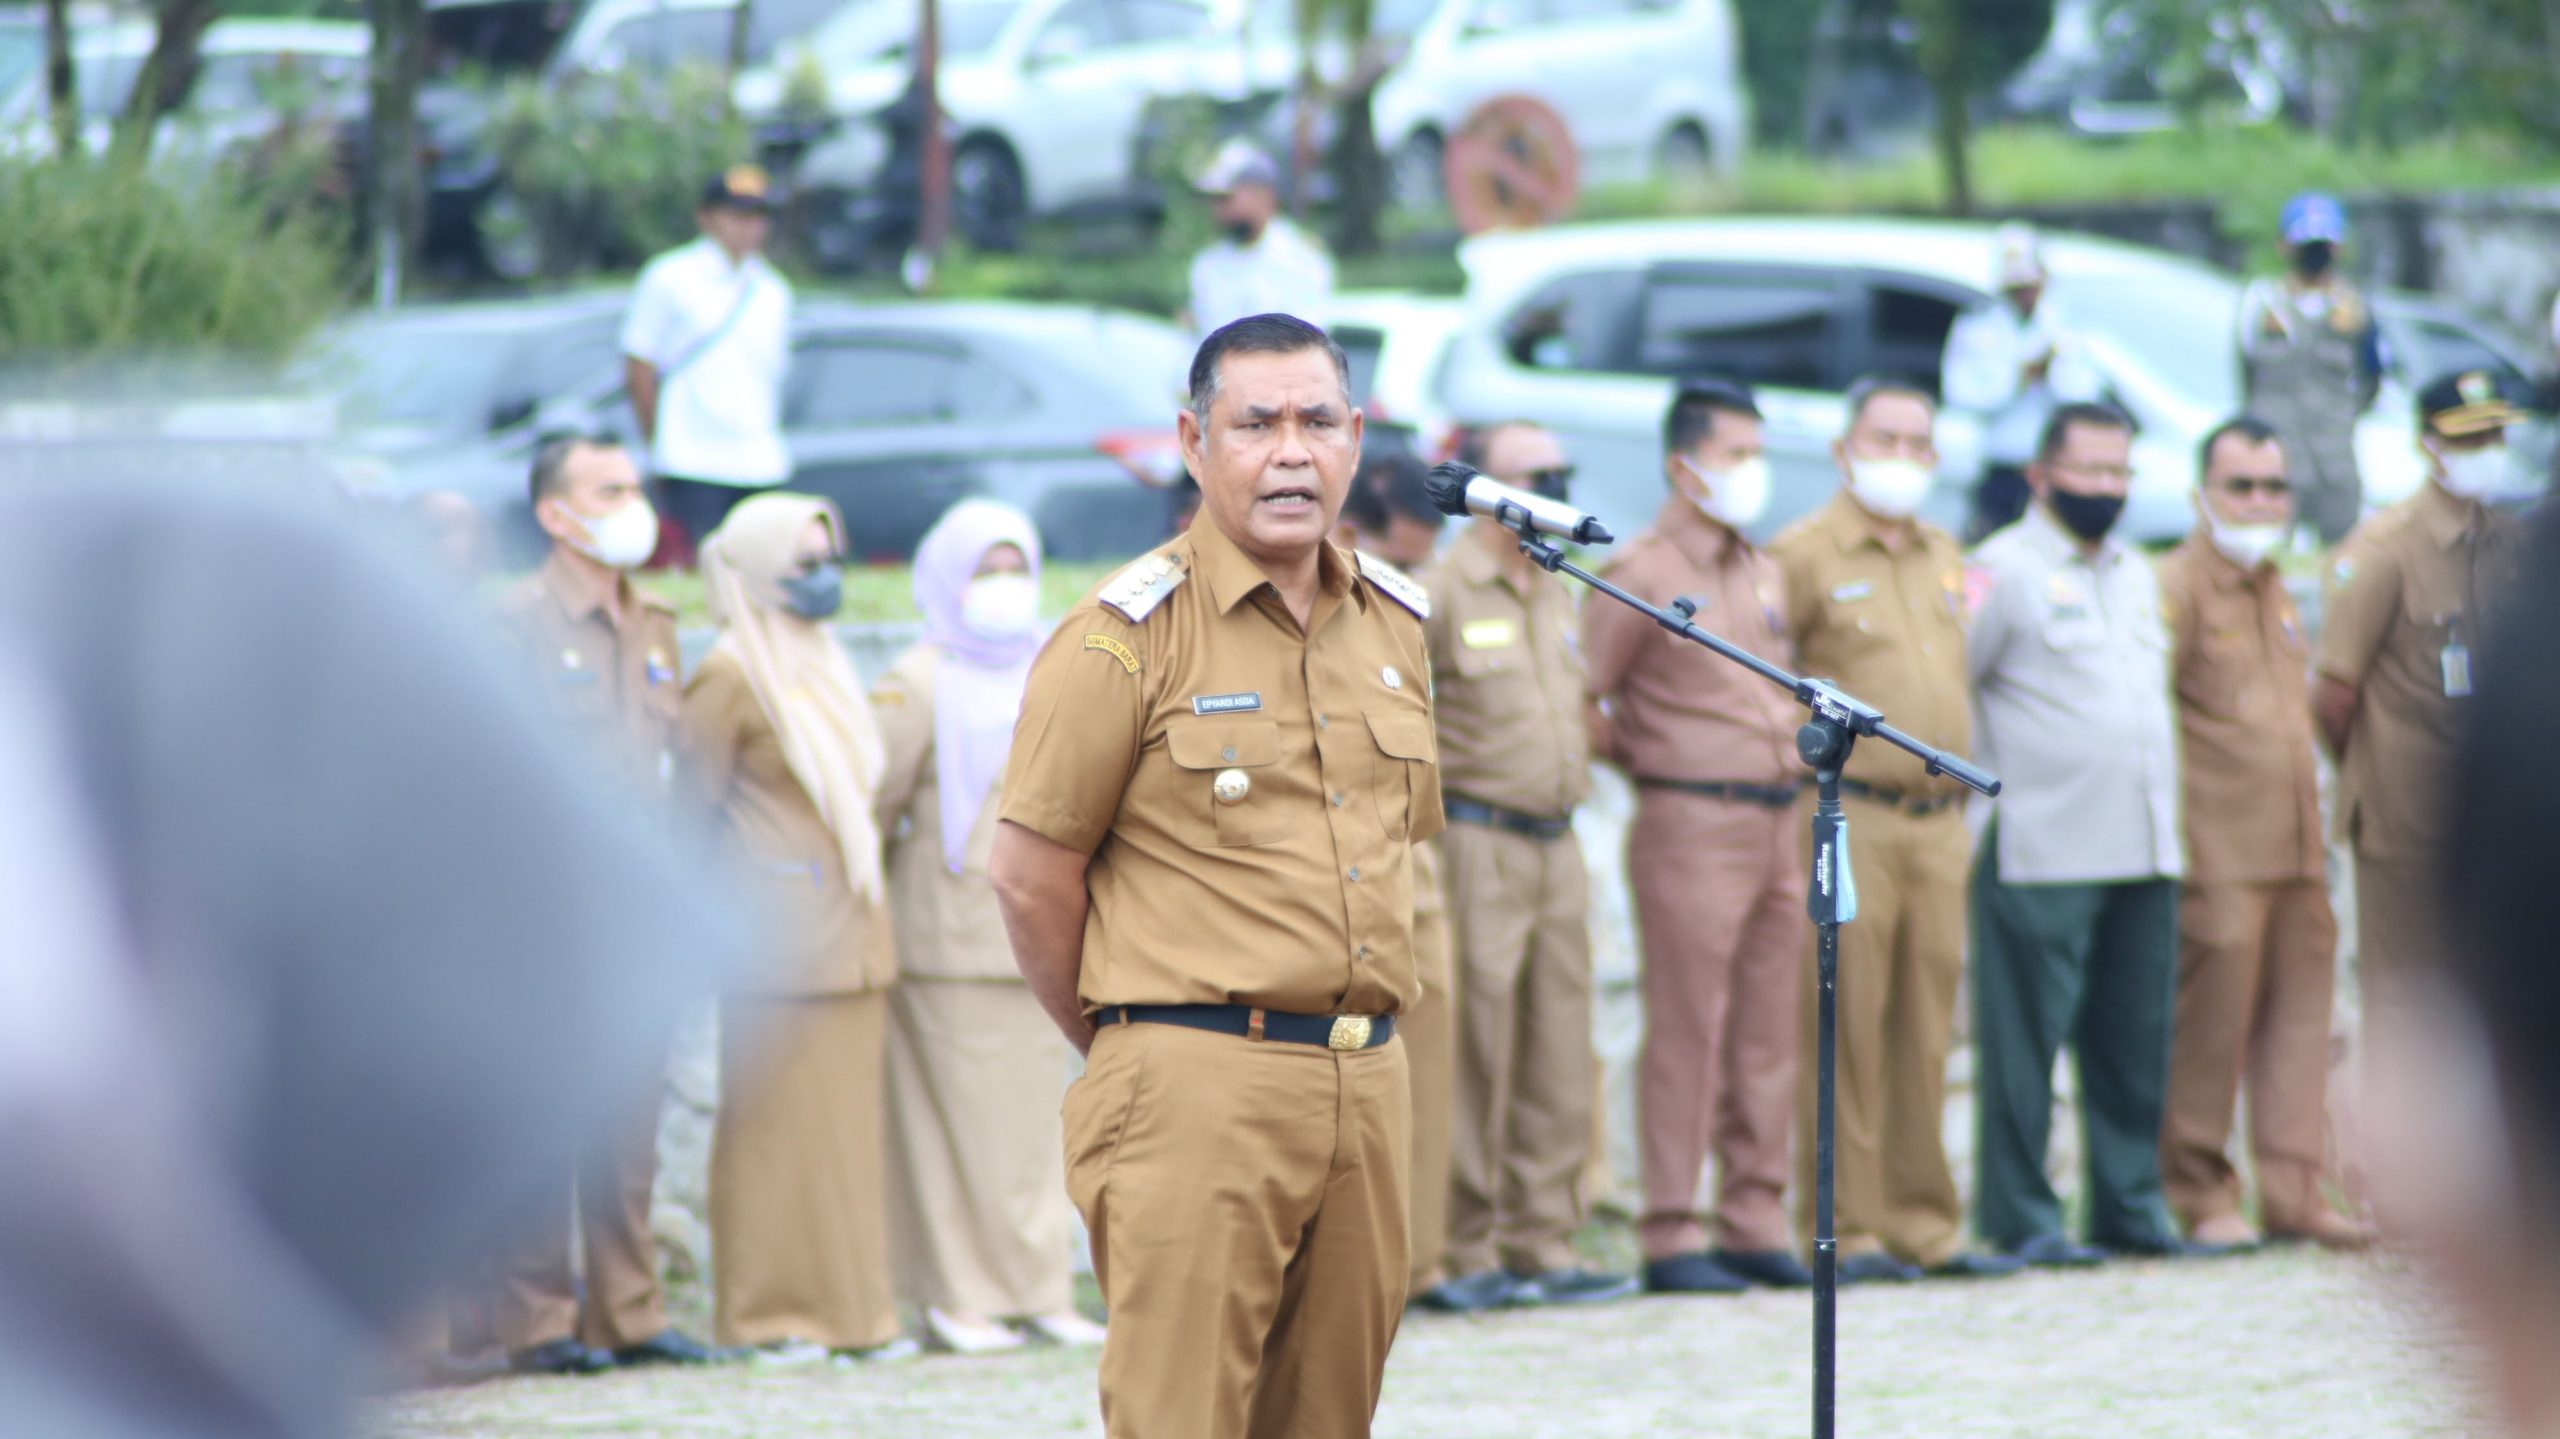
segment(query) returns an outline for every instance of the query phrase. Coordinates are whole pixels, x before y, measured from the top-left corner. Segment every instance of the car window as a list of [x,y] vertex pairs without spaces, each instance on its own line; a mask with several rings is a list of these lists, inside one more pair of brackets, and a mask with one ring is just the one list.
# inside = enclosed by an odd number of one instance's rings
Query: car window
[[1046,21],[1034,41],[1034,53],[1084,53],[1122,43],[1114,27],[1118,8],[1111,0],[1070,0]]
[[1336,325],[1326,331],[1342,348],[1348,362],[1349,390],[1356,405],[1367,405],[1374,391],[1376,376],[1386,339],[1383,329],[1356,325]]
[[850,340],[805,346],[795,354],[785,424],[795,427],[829,429],[916,425],[990,418],[1020,409],[1030,402],[1030,392],[1014,377],[990,361],[951,349],[892,340]]
[[727,9],[690,9],[642,13],[609,28],[594,57],[593,68],[602,72],[630,69],[660,71],[693,64],[726,64],[733,12]]
[[145,57],[141,55],[82,56],[75,61],[75,82],[79,107],[84,117],[94,121],[112,119],[123,112],[137,82]]
[[2050,294],[2064,326],[2102,335],[2148,373],[2176,383],[2178,393],[2214,415],[2238,412],[2242,399],[2236,351],[2237,288],[2221,282],[2200,283],[2177,276],[2108,277],[2099,280],[2073,274],[2068,264],[2057,264]]
[[1948,333],[1964,305],[1951,295],[1927,292],[1880,282],[1868,290],[1869,328],[1867,355],[1853,367],[1861,372],[1889,375],[1918,383],[1935,393],[1941,389],[1941,372]]
[[2416,389],[2446,375],[2482,370],[2498,373],[2508,385],[2519,391],[2529,388],[2525,377],[2484,337],[2454,322],[2442,319],[2402,316],[2383,322],[2391,369],[2403,382]]
[[1194,43],[1210,36],[1213,20],[1205,8],[1180,0],[1122,0],[1118,7],[1117,23],[1128,44]]
[[1826,277],[1738,269],[1729,271],[1672,271],[1656,275],[1646,289],[1640,314],[1634,367],[1641,372],[1665,375],[1718,375],[1757,385],[1820,391],[1844,390],[1848,379],[1841,371],[1839,291]]
[[1410,36],[1425,24],[1442,0],[1379,0],[1372,18],[1372,34],[1379,37],[1399,38]]
[[1631,270],[1602,270],[1559,277],[1537,291],[1513,312],[1502,329],[1505,350],[1515,362],[1538,369],[1603,371],[1631,369],[1632,357],[1623,352],[1628,314],[1641,282],[1641,273]]

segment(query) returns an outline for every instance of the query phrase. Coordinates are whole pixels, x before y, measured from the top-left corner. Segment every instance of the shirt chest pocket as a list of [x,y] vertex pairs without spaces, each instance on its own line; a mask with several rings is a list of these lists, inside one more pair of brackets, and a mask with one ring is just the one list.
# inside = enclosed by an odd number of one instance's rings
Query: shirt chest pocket
[[1275,720],[1240,717],[1211,717],[1177,722],[1168,729],[1168,749],[1183,807],[1196,823],[1196,831],[1210,836],[1217,847],[1269,844],[1281,838],[1287,826],[1274,770],[1280,755],[1279,725]]
[[1365,716],[1377,754],[1372,787],[1382,825],[1389,840],[1402,841],[1409,837],[1413,810],[1418,798],[1434,792],[1436,757],[1431,721],[1425,712],[1400,708],[1369,710]]
[[2178,685],[2180,700],[2200,712],[2232,718],[2240,712],[2250,672],[2257,659],[2248,631],[2237,626],[2204,626],[2192,650],[2181,665]]

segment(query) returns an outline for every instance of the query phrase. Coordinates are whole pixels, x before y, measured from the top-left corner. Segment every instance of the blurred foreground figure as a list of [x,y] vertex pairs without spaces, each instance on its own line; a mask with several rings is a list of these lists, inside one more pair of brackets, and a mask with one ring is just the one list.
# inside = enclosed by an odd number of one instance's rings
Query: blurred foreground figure
[[344,1433],[377,1336],[558,1181],[558,1162],[656,1068],[664,1035],[732,937],[658,841],[633,827],[546,729],[441,590],[385,544],[276,505],[90,486],[15,488],[0,497],[0,874],[0,1254],[0,1413],[10,1434],[296,1436]]

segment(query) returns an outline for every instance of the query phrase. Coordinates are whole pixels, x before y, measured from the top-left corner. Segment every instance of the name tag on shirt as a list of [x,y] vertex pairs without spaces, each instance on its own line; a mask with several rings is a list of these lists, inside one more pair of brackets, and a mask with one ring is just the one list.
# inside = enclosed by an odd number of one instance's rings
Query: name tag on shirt
[[2467,646],[2458,641],[2446,645],[2440,655],[2444,695],[2451,698],[2465,698],[2472,694],[2471,662]]
[[1198,696],[1191,700],[1195,715],[1214,715],[1261,710],[1262,698],[1257,691],[1233,694]]
[[1830,592],[1830,599],[1836,603],[1850,603],[1870,599],[1875,591],[1872,582],[1860,580],[1836,586]]
[[1488,649],[1510,647],[1518,642],[1519,632],[1517,624],[1509,618],[1492,618],[1469,622],[1461,627],[1461,642],[1464,647],[1472,649]]

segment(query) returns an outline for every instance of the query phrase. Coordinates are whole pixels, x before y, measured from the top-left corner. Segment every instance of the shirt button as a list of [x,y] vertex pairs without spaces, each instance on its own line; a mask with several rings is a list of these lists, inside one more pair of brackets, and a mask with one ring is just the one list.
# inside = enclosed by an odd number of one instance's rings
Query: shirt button
[[1223,761],[1232,763],[1237,757],[1237,751],[1233,746],[1223,747],[1222,756]]
[[1370,948],[1367,944],[1363,944],[1357,947],[1356,953],[1359,958],[1364,959],[1368,958],[1371,952]]
[[1338,808],[1343,806],[1346,802],[1346,796],[1341,793],[1336,793],[1331,796],[1331,802],[1333,806]]
[[1355,866],[1348,869],[1347,873],[1347,877],[1350,882],[1356,883],[1360,881],[1361,877],[1361,872],[1359,868]]

